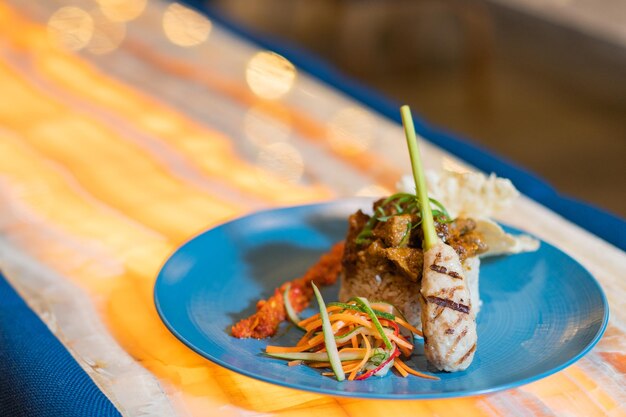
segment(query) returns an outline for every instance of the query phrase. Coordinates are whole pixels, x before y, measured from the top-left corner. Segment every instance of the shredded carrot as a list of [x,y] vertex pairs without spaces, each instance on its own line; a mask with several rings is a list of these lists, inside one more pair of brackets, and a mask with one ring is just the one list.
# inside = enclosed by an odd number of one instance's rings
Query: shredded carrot
[[308,350],[312,347],[308,345],[291,347],[275,346],[270,345],[266,347],[266,352],[269,353],[290,353],[303,352]]
[[371,345],[367,337],[363,337],[364,342],[366,350],[366,353],[361,361],[358,366],[353,369],[350,374],[348,378],[350,380],[354,380],[357,374],[359,369],[363,368],[369,359],[371,355]]
[[327,368],[331,367],[330,362],[314,362],[307,365],[313,368]]
[[[318,313],[308,318],[304,319],[297,323],[299,327],[306,327],[309,323],[318,319],[320,319],[320,314]],[[338,306],[330,306],[326,309],[329,314],[334,311],[342,310],[342,308]]]
[[354,360],[352,361],[346,361],[342,362],[342,365],[345,367],[343,368],[348,368],[353,365],[358,364],[362,361],[360,360]]
[[307,331],[307,333],[298,341],[297,346],[307,345],[309,340],[312,338],[315,332],[315,330],[310,330],[312,331]]
[[410,357],[412,353],[412,349],[404,348],[406,347],[399,346],[399,348],[402,354],[406,357]]
[[[310,367],[317,368],[327,368],[331,367],[330,362],[317,362],[309,364]],[[344,361],[342,362],[342,366],[345,370],[361,362],[361,360],[354,360],[352,361]]]
[[387,335],[390,340],[393,341],[399,345],[399,346],[404,347],[408,349],[413,349],[413,345],[412,345],[408,342],[402,338],[399,337],[393,334],[388,334],[390,335]]
[[[308,340],[307,344],[306,345],[309,349],[318,344],[324,341],[324,335],[321,333],[317,335]],[[334,334],[335,333],[339,330],[345,327],[346,323],[342,321],[336,321],[331,327],[331,328]]]
[[339,351],[341,352],[353,352],[358,353],[366,351],[366,348],[344,348]]
[[407,372],[413,375],[424,378],[434,380],[439,380],[439,378],[435,376],[422,373],[411,368],[402,361],[396,357],[395,362],[397,363]]
[[[362,317],[354,315],[343,313],[328,315],[331,322],[335,321],[340,320],[351,323],[356,323],[361,325],[367,328],[371,328],[373,327],[370,321]],[[305,328],[307,330],[315,329],[321,326],[321,318],[320,320],[316,320],[308,324]]]
[[[337,363],[332,367],[329,358],[336,360],[338,353],[341,368],[346,374],[348,380],[367,379],[374,373],[374,369],[385,365],[372,359],[372,354],[382,358],[388,363],[394,359],[393,366],[401,377],[407,377],[409,374],[430,379],[439,379],[431,375],[424,374],[412,369],[397,357],[401,353],[406,357],[410,357],[414,348],[411,338],[407,338],[399,332],[400,326],[416,334],[422,333],[397,315],[393,320],[389,318],[381,318],[379,326],[374,326],[373,317],[360,311],[341,304],[327,307],[330,330],[334,339],[333,348],[328,352],[326,342],[327,338],[321,330],[322,323],[320,313],[299,322],[306,332],[293,347],[267,346],[266,352],[285,359],[291,359],[289,366],[305,364],[313,368],[332,368],[341,373]],[[335,376],[335,372],[324,371],[322,375]],[[301,356],[300,352],[307,352]],[[311,359],[299,359],[305,357]],[[384,342],[385,337],[389,340]]]
[[[311,316],[301,320],[298,322],[298,326],[302,327],[306,327],[307,325],[313,321],[318,320],[320,317],[320,313],[316,313]],[[329,314],[335,311],[341,310],[342,308],[338,306],[331,306],[326,309],[326,310]]]
[[354,348],[358,348],[358,341],[357,334],[350,339],[352,347]]
[[398,363],[398,359],[396,358],[394,361],[394,367],[401,375],[404,378],[408,376],[408,372]]
[[397,316],[395,318],[395,322],[399,324],[421,337],[423,337],[423,333],[419,330],[401,318]]

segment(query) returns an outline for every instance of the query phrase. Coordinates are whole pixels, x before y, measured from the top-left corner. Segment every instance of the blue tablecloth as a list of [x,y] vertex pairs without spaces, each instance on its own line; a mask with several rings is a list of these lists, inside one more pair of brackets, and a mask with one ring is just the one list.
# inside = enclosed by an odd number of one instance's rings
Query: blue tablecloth
[[39,318],[24,302],[0,273],[0,417],[119,417],[120,413],[99,389],[66,349]]

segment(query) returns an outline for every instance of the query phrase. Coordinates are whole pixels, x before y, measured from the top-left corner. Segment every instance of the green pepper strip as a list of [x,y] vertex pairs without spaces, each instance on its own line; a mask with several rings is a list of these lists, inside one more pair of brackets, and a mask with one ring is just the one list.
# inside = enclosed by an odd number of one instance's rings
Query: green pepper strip
[[[372,335],[372,332],[377,332],[377,331],[369,329],[363,326],[361,326],[352,330],[348,333],[344,334],[340,336],[335,336],[336,343],[342,343],[347,341],[357,334]],[[393,330],[390,328],[384,328],[385,334],[393,334]]]
[[375,327],[379,333],[386,347],[391,350],[393,347],[386,334],[375,313],[371,308],[368,303],[367,299],[360,297],[356,297],[350,301],[354,300],[359,306],[365,310],[365,311],[370,317]]
[[[337,306],[342,308],[345,310],[347,309],[364,313],[368,314],[364,309],[356,305],[349,304],[345,303],[336,302],[328,303],[328,306]],[[390,320],[395,320],[395,315],[376,310],[373,310],[378,317]]]

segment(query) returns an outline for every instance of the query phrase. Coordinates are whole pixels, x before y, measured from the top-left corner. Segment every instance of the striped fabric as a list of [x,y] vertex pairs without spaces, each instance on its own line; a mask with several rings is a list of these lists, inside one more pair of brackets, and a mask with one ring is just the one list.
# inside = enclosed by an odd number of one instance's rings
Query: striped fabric
[[[262,51],[181,5],[155,1],[61,1],[27,2],[13,0],[0,3],[0,268],[9,280],[124,416],[328,415],[547,416],[626,416],[626,282],[622,279],[626,264],[624,253],[526,198],[500,218],[560,247],[587,267],[601,281],[610,301],[612,315],[607,333],[594,350],[576,364],[548,378],[520,388],[488,396],[430,401],[378,401],[335,398],[286,389],[244,377],[206,361],[177,341],[159,321],[152,299],[153,282],[162,263],[178,245],[206,228],[257,209],[331,199],[339,196],[384,194],[409,170],[401,127],[305,75],[280,56]],[[469,169],[463,162],[433,146],[424,147],[428,167]]]

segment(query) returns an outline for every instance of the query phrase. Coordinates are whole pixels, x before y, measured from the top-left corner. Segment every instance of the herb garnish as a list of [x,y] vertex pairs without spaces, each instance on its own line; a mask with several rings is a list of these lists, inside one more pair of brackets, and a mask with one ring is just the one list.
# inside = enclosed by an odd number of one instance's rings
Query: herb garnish
[[[354,241],[359,245],[368,243],[373,234],[373,230],[379,222],[386,222],[394,216],[407,215],[407,214],[420,216],[416,223],[410,222],[407,225],[407,229],[399,245],[404,247],[408,242],[411,230],[421,225],[421,208],[419,199],[416,194],[404,193],[397,193],[388,197],[379,204],[372,215]],[[430,203],[436,207],[432,212],[434,218],[440,223],[449,223],[453,221],[444,206],[437,200],[430,198]]]

